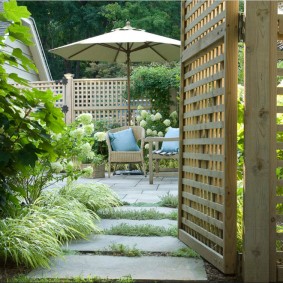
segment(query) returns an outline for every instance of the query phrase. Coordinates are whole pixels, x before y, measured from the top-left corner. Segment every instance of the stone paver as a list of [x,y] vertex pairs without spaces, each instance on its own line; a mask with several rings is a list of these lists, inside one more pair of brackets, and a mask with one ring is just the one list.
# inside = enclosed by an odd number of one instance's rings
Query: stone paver
[[135,248],[141,251],[148,252],[170,252],[177,251],[178,249],[186,247],[186,245],[176,238],[168,236],[164,237],[133,237],[113,235],[94,235],[87,240],[79,240],[73,241],[63,248],[67,250],[88,252],[107,251],[111,251],[110,246],[114,244],[121,244],[127,247],[131,248]]
[[70,255],[72,256],[67,256],[63,259],[54,259],[51,269],[39,269],[32,271],[29,275],[30,277],[39,278],[61,278],[97,276],[101,278],[117,279],[126,276],[130,276],[134,279],[145,280],[151,280],[146,282],[152,282],[155,280],[183,280],[187,282],[189,280],[205,280],[207,279],[205,271],[203,267],[203,261],[199,259],[184,258],[162,257],[147,256],[137,257],[131,257],[87,255]]

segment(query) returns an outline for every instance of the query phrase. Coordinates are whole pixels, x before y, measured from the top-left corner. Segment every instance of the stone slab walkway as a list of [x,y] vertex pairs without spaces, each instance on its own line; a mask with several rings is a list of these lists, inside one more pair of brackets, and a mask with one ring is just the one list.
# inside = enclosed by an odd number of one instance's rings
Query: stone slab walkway
[[[207,277],[204,266],[204,261],[200,258],[194,258],[174,257],[162,254],[157,256],[153,253],[167,253],[175,251],[186,246],[176,238],[167,236],[165,237],[130,237],[114,235],[92,235],[86,240],[79,240],[71,242],[68,246],[62,247],[69,252],[64,258],[56,258],[52,260],[52,265],[50,269],[45,269],[41,268],[32,271],[29,276],[35,278],[96,277],[112,279],[117,279],[128,276],[134,280],[146,282],[175,282],[206,281]],[[118,175],[110,178],[96,179],[80,179],[76,182],[85,183],[91,183],[100,182],[108,185],[118,194],[122,201],[132,204],[147,203],[149,206],[127,206],[115,208],[118,211],[132,210],[139,211],[154,209],[160,212],[169,214],[177,209],[155,207],[161,196],[167,194],[178,195],[178,178],[155,178],[153,185],[149,185],[148,179],[143,176],[130,176]],[[138,220],[116,219],[103,219],[98,225],[103,229],[108,229],[121,223],[126,223],[132,225],[137,225],[152,224],[159,227],[172,227],[177,225],[177,221],[165,219],[159,220]],[[112,244],[120,244],[130,248],[135,248],[148,254],[138,257],[132,257],[108,255]],[[100,251],[102,254],[95,254]],[[81,254],[72,254],[77,252]],[[57,185],[63,185],[63,183]]]

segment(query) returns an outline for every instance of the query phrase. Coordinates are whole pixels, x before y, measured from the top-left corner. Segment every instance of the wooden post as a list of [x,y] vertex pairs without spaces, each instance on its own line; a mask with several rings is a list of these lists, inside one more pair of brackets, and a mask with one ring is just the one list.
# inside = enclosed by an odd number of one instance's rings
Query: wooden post
[[68,81],[66,85],[64,87],[64,98],[63,96],[64,101],[64,105],[67,105],[68,107],[68,112],[66,113],[65,120],[66,124],[68,124],[72,123],[75,118],[74,116],[73,105],[73,79],[74,75],[69,73],[68,74],[64,74],[64,76]]
[[245,159],[244,226],[243,278],[245,282],[276,282],[275,265],[271,267],[270,235],[270,227],[272,220],[271,214],[272,208],[270,204],[274,187],[275,161],[275,153],[274,146],[276,131],[275,109],[276,103],[276,61],[277,5],[277,1],[246,1],[246,5],[245,68],[246,73],[245,82],[246,93],[245,106]]

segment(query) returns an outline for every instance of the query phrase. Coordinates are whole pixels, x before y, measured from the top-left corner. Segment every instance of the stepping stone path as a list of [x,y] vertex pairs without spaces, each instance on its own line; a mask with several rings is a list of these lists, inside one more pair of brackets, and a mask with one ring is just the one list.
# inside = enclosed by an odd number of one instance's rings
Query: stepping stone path
[[[207,280],[204,264],[202,258],[195,258],[173,257],[169,253],[177,250],[186,246],[176,238],[171,236],[161,237],[130,237],[124,236],[99,234],[101,235],[92,235],[86,240],[76,240],[63,248],[67,251],[64,258],[56,258],[52,260],[52,265],[50,269],[40,268],[32,271],[28,276],[35,278],[44,278],[97,277],[105,279],[118,279],[126,277],[132,278],[134,283],[135,281],[152,282],[185,282],[192,281]],[[103,229],[107,229],[125,222],[130,225],[139,225],[150,224],[156,226],[167,228],[173,226],[177,227],[177,221],[165,219],[159,220],[137,220],[115,219],[103,219],[98,225]],[[110,246],[121,244],[126,247],[138,249],[143,255],[136,257],[118,256],[113,254]],[[175,209],[156,207],[139,207],[130,206],[117,208],[117,211],[134,210],[136,211],[154,209],[162,213],[170,213]]]

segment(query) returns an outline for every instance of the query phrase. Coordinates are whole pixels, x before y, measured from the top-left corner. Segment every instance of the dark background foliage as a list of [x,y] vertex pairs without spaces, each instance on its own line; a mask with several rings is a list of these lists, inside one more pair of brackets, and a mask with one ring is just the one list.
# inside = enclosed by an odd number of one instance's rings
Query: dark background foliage
[[90,64],[90,62],[68,61],[48,52],[48,50],[73,42],[108,32],[113,29],[125,26],[126,21],[129,20],[132,26],[150,32],[180,40],[180,1],[121,1],[117,2],[111,1],[35,1],[18,1],[19,5],[26,5],[36,22],[38,30],[47,58],[50,69],[54,80],[61,79],[65,73],[74,73],[76,78],[87,77],[95,78],[98,77],[120,77],[125,76],[125,68],[119,64],[113,64],[108,67],[108,64]]

